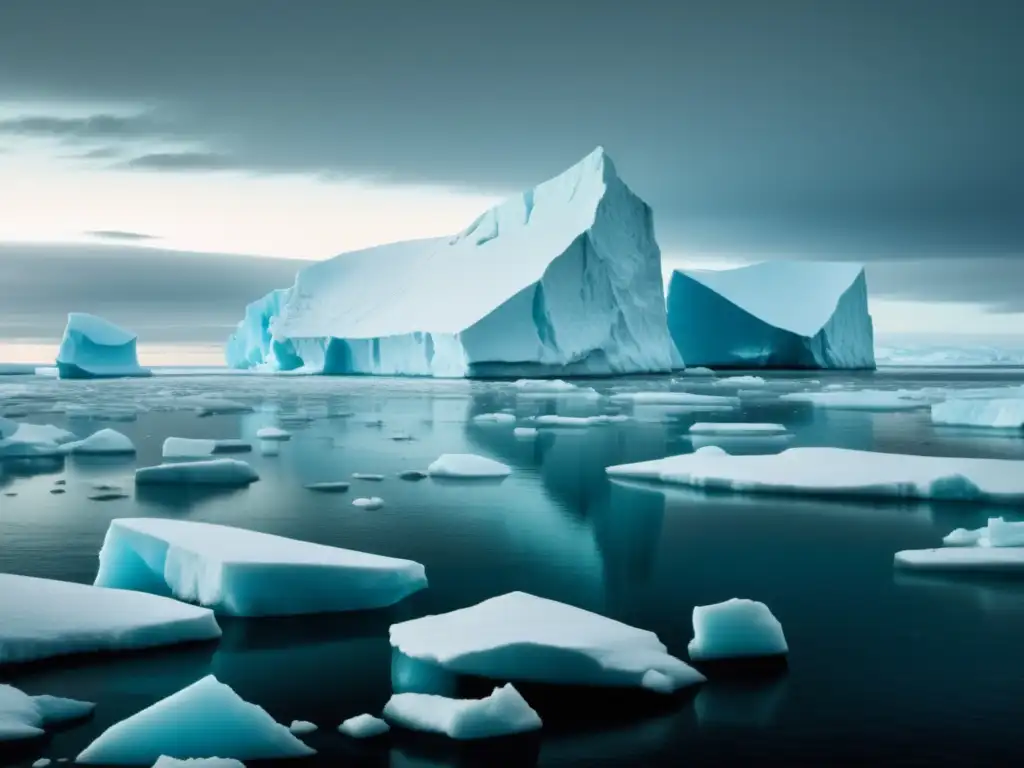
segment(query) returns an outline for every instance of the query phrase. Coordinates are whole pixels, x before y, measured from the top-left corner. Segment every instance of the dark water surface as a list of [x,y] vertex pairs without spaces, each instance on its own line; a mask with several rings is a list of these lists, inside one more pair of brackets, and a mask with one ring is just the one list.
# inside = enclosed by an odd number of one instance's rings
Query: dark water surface
[[[161,377],[136,381],[66,382],[30,377],[0,378],[0,410],[21,420],[64,426],[81,436],[108,426],[128,434],[140,449],[137,458],[1,464],[0,503],[0,571],[91,583],[106,526],[114,517],[149,516],[223,523],[325,544],[417,560],[426,566],[430,587],[388,611],[354,615],[222,622],[226,635],[217,643],[102,659],[79,658],[0,674],[23,690],[96,701],[95,718],[1,758],[0,765],[27,765],[39,757],[72,758],[105,728],[210,673],[281,721],[312,720],[321,730],[306,739],[320,755],[294,764],[343,766],[978,765],[1010,764],[1024,756],[1024,583],[910,578],[894,574],[891,557],[896,550],[934,546],[954,527],[976,527],[996,510],[979,506],[851,502],[725,495],[611,483],[604,467],[693,450],[685,431],[696,420],[783,422],[795,435],[790,445],[836,446],[896,452],[1024,459],[1024,436],[932,427],[926,410],[890,413],[828,410],[776,400],[774,393],[817,386],[804,377],[775,375],[761,394],[744,389],[743,407],[727,413],[699,413],[666,406],[625,407],[631,421],[582,429],[546,429],[534,440],[516,439],[510,425],[472,423],[471,415],[511,408],[522,417],[543,413],[579,415],[616,410],[610,404],[576,396],[521,397],[510,384],[255,376]],[[546,720],[542,734],[469,747],[397,731],[371,742],[349,741],[334,730],[343,719],[364,712],[378,713],[392,692],[392,656],[386,633],[391,622],[466,606],[515,589],[563,601],[656,632],[672,653],[686,659],[693,607],[739,596],[766,602],[783,624],[791,650],[788,671],[713,677],[702,689],[668,701],[616,692],[526,695]],[[157,463],[166,436],[254,439],[258,427],[279,423],[295,434],[277,456],[245,455],[263,479],[246,490],[133,489],[133,468]],[[1024,371],[919,371],[812,375],[823,385],[894,388],[999,386],[1024,383]],[[503,482],[402,482],[395,475],[451,452],[478,453],[510,464],[515,472]],[[256,413],[199,417],[182,397],[210,394],[250,403]],[[309,482],[349,479],[352,472],[386,474],[382,484],[355,480],[346,494],[318,494],[303,488]],[[667,388],[668,379],[585,382],[601,391]],[[132,498],[105,502],[86,499],[90,484],[122,483]],[[777,442],[733,439],[720,444],[731,452],[779,451]],[[671,387],[692,392],[732,394],[697,378],[681,378]],[[350,506],[357,495],[381,495],[387,506],[373,513]],[[119,418],[136,405],[145,409],[133,420],[110,422],[96,416]],[[66,494],[49,493],[58,479],[66,480]],[[402,431],[415,440],[391,440]]]

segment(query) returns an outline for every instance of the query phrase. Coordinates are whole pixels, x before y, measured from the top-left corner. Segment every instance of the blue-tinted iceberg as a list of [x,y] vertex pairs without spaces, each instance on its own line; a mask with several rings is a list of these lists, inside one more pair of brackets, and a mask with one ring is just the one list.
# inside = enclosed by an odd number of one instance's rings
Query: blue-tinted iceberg
[[423,566],[415,562],[305,542],[264,533],[208,523],[164,519],[122,518],[111,521],[100,552],[96,585],[158,594],[198,603],[225,614],[244,617],[291,615],[371,609],[389,606],[428,585]]
[[610,159],[600,147],[566,172],[486,212],[456,236],[395,243],[350,253],[301,269],[292,288],[271,293],[250,306],[227,346],[227,363],[234,368],[300,369],[333,374],[383,374],[452,377],[591,375],[668,371],[682,364],[667,332],[660,251],[654,235],[652,210],[620,180]]
[[148,376],[151,372],[139,365],[136,347],[137,336],[100,317],[83,313],[70,313],[56,362],[60,378],[111,378]]
[[383,713],[388,721],[411,730],[441,734],[457,740],[470,740],[506,736],[538,730],[542,727],[542,721],[536,712],[510,683],[502,687],[496,687],[488,697],[480,699],[455,699],[438,695],[419,693],[399,693],[392,696],[385,706]]
[[44,735],[44,726],[69,722],[89,716],[96,707],[93,703],[44,695],[31,696],[12,686],[0,684],[0,742],[34,738]]
[[316,753],[259,706],[245,701],[228,686],[221,683],[212,675],[204,678],[107,729],[74,760],[80,764],[129,765],[151,765],[163,756],[178,758],[200,758],[217,757],[244,760],[293,758],[311,755]]
[[668,319],[671,336],[687,365],[740,368],[871,369],[875,367],[872,320],[868,311],[868,295],[864,269],[859,265],[844,263],[779,261],[720,271],[698,270],[673,272],[668,294]]
[[692,661],[703,661],[778,656],[788,653],[788,647],[781,624],[763,603],[745,599],[734,598],[721,603],[694,607],[693,612],[694,637],[687,646],[689,655]]

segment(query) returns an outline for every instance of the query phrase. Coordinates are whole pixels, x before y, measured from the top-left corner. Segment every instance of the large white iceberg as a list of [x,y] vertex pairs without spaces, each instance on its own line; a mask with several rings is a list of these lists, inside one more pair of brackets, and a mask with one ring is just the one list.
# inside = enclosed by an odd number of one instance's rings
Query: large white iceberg
[[59,350],[56,362],[59,377],[67,379],[133,377],[150,375],[151,371],[139,365],[136,348],[137,336],[100,317],[83,313],[70,313]]
[[674,270],[668,290],[668,323],[673,340],[687,365],[741,368],[793,368],[874,369],[875,365],[872,321],[868,309],[868,293],[863,267],[857,264],[801,261],[774,261],[728,270]]
[[316,753],[259,706],[246,701],[211,675],[200,680],[107,729],[74,759],[77,764],[150,765],[163,756],[178,758],[198,758],[217,757],[244,760],[292,758],[311,755]]
[[564,173],[489,210],[456,236],[394,243],[345,254],[301,269],[292,288],[272,293],[250,305],[226,349],[227,363],[234,368],[302,369],[335,374],[418,375],[444,377],[591,375],[668,371],[682,365],[667,330],[660,251],[654,235],[652,210],[621,181],[605,152],[600,147]]
[[217,638],[222,634],[212,611],[155,595],[10,574],[0,574],[0,664],[28,662],[67,654],[138,649]]
[[704,675],[670,654],[655,634],[573,606],[515,591],[448,614],[426,616],[390,626],[391,645],[409,658],[436,665],[452,672],[504,680],[600,686],[636,686],[664,694],[705,681]]
[[122,518],[110,522],[100,553],[95,585],[170,595],[207,606],[225,614],[245,617],[302,614],[369,609],[389,606],[427,585],[423,566],[415,562],[310,543],[254,531],[206,523],[168,519]]
[[979,427],[1001,429],[1021,429],[1024,425],[1024,398],[996,398],[994,399],[953,399],[931,405],[931,418],[933,423],[940,425]]
[[438,695],[418,693],[401,693],[393,695],[384,707],[383,714],[388,721],[412,730],[442,734],[457,740],[468,740],[505,736],[539,730],[543,725],[537,713],[511,684],[496,688],[489,696],[482,699],[455,699]]
[[709,489],[746,492],[978,501],[1024,504],[1024,461],[996,459],[939,457],[896,454],[836,448],[791,448],[777,454],[757,455],[731,455],[717,446],[706,446],[692,453],[635,463],[608,467],[606,473],[615,478],[655,481]]

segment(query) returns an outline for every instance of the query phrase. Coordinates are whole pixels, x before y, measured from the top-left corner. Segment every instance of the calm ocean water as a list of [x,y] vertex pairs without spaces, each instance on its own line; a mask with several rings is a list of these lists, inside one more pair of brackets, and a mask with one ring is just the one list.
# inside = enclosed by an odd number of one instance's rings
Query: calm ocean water
[[[0,571],[91,583],[107,522],[114,517],[149,516],[223,523],[320,543],[418,560],[426,566],[431,587],[390,610],[357,615],[222,622],[226,636],[218,643],[105,659],[80,658],[0,676],[27,691],[97,701],[95,718],[0,758],[0,765],[27,765],[39,757],[72,758],[105,728],[211,672],[280,721],[312,720],[321,730],[306,740],[320,755],[295,764],[373,766],[982,765],[1010,764],[1024,754],[1018,707],[1024,694],[1024,582],[907,578],[893,574],[892,554],[899,549],[934,546],[950,529],[979,526],[994,510],[976,505],[875,503],[722,495],[611,483],[604,467],[693,450],[685,431],[695,420],[772,421],[788,425],[796,446],[838,446],[894,452],[1024,459],[1024,437],[932,427],[926,410],[890,413],[829,410],[780,401],[772,394],[822,383],[863,387],[974,387],[1024,384],[1024,369],[993,370],[892,370],[869,374],[773,375],[762,393],[744,391],[743,407],[728,413],[699,413],[672,407],[638,406],[627,423],[544,431],[533,441],[516,440],[509,425],[472,423],[473,414],[509,409],[524,417],[541,413],[585,415],[609,408],[580,397],[519,397],[509,384],[396,380],[241,376],[174,377],[90,383],[27,377],[0,377],[0,411],[22,420],[63,426],[82,436],[106,426],[126,433],[140,449],[137,458],[1,464],[0,505]],[[452,610],[514,589],[554,598],[656,632],[674,654],[685,658],[693,606],[740,596],[766,602],[783,623],[791,650],[788,669],[714,678],[700,690],[666,701],[615,692],[537,691],[531,700],[546,721],[542,734],[465,747],[397,731],[374,742],[352,742],[334,731],[343,719],[364,712],[378,713],[392,691],[392,656],[386,632],[393,621]],[[133,468],[158,463],[165,437],[253,438],[257,429],[274,423],[294,432],[278,456],[246,455],[263,480],[241,491],[133,490]],[[505,482],[404,482],[395,476],[451,452],[479,453],[509,464],[515,471]],[[249,403],[257,412],[200,418],[181,398],[207,394]],[[312,494],[304,483],[349,479],[353,472],[386,474],[384,483],[354,481],[348,494]],[[667,388],[667,378],[584,382],[600,391]],[[93,482],[123,483],[132,498],[100,502],[85,498]],[[778,451],[777,442],[733,439],[720,444],[731,452]],[[697,378],[681,378],[673,389],[722,394],[724,389]],[[356,495],[380,495],[387,505],[374,513],[350,506]],[[97,416],[127,419],[124,409],[145,406],[134,420],[102,421]],[[67,493],[51,495],[56,480],[66,480]],[[404,431],[412,441],[390,439]]]

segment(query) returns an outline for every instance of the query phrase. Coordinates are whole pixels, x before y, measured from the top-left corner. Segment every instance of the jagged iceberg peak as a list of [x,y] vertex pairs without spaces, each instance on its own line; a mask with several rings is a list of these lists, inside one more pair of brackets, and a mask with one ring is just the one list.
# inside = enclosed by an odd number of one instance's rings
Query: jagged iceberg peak
[[654,234],[652,209],[622,182],[604,148],[598,147],[566,171],[490,209],[454,236],[388,244],[345,254],[300,270],[292,289],[274,292],[249,306],[227,349],[228,363],[235,367],[301,368],[329,373],[447,376],[558,376],[664,372],[682,365],[667,332],[660,252]]

